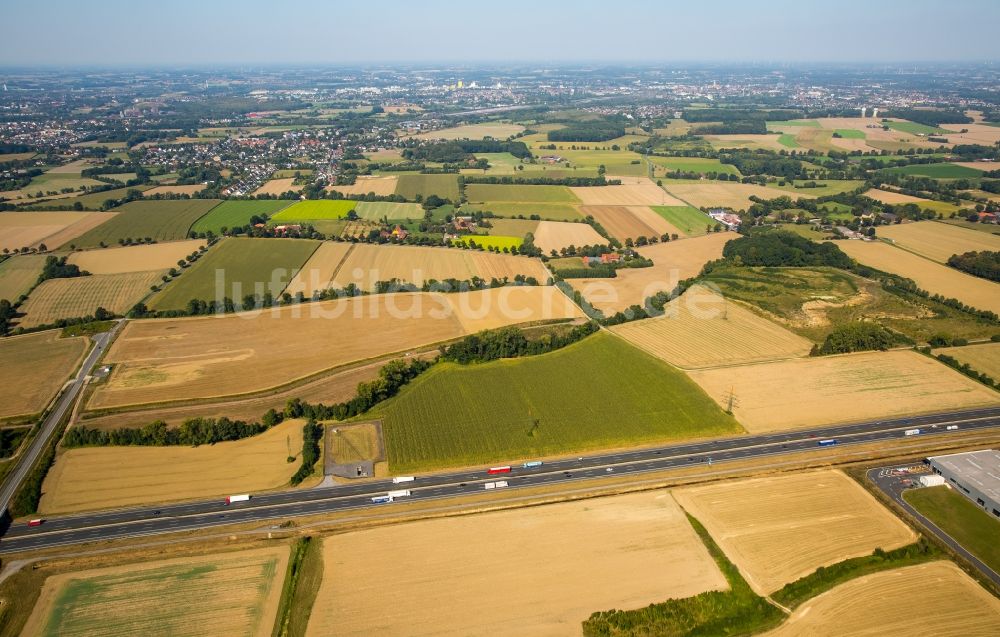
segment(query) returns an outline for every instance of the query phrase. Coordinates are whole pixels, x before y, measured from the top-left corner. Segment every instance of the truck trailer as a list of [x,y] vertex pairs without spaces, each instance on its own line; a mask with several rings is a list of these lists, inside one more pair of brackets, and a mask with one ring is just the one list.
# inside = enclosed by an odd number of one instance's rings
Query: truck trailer
[[486,490],[490,490],[499,488],[503,488],[508,486],[508,481],[498,481],[496,482],[491,482],[485,483],[484,487]]
[[393,502],[394,498],[389,495],[383,495],[381,496],[376,496],[371,498],[371,501],[376,504],[389,503]]
[[909,429],[904,431],[904,435],[906,436],[910,436],[917,435],[921,434],[921,430],[918,428],[914,428],[916,429]]
[[227,505],[238,502],[245,502],[251,499],[251,494],[241,494],[239,495],[234,495],[227,497],[226,502]]
[[395,484],[405,483],[410,482],[414,482],[415,478],[411,476],[406,477],[396,477],[392,478],[392,483]]
[[387,492],[387,495],[393,498],[397,498],[401,497],[410,496],[412,492],[409,490],[395,490]]
[[497,467],[493,467],[488,469],[487,474],[490,475],[502,474],[511,472],[511,466],[501,466]]
[[837,440],[835,439],[826,439],[818,441],[818,446],[829,446],[837,444]]
[[542,466],[543,462],[541,461],[529,461],[524,463],[523,463],[522,467],[525,468],[531,468],[535,467]]

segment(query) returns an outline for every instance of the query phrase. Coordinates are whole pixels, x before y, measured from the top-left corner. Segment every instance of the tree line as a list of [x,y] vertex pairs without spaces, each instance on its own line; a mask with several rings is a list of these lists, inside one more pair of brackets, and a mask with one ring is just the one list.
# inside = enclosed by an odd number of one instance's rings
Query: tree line
[[498,359],[537,355],[557,350],[576,342],[597,331],[600,326],[592,321],[573,327],[566,334],[546,333],[535,339],[529,339],[522,330],[515,327],[508,327],[479,333],[468,336],[456,343],[441,348],[441,356],[443,360],[466,364],[490,361]]
[[950,257],[947,262],[948,265],[972,275],[993,281],[1000,282],[1000,252],[992,251],[973,251]]

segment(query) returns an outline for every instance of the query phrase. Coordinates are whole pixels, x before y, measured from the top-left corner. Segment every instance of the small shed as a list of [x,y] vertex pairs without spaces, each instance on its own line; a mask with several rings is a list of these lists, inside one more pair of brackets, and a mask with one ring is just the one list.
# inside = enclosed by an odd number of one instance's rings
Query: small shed
[[919,478],[919,482],[922,487],[940,486],[945,484],[945,480],[942,475],[932,474],[924,475]]

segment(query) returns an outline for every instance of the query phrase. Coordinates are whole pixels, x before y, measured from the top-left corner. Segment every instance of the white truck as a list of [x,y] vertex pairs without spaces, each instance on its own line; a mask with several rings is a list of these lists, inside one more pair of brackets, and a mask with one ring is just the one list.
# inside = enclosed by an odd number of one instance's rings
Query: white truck
[[495,482],[491,482],[485,483],[484,488],[488,490],[507,487],[509,483],[506,481],[499,481]]
[[392,484],[398,484],[410,482],[414,482],[415,478],[411,476],[406,477],[396,477],[392,478]]
[[388,496],[395,499],[396,498],[410,496],[412,491],[408,490],[392,490],[387,493]]
[[910,436],[917,435],[921,434],[921,430],[917,428],[913,429],[909,429],[904,431],[904,435],[906,436]]
[[227,497],[226,501],[226,505],[238,502],[245,502],[251,499],[251,494],[240,494],[238,495],[234,495]]

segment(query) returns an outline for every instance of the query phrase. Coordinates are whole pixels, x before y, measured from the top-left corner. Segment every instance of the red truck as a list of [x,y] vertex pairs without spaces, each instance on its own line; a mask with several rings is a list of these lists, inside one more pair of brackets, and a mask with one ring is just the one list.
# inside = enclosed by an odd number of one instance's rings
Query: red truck
[[502,466],[498,467],[493,467],[488,469],[487,474],[490,475],[502,474],[511,472],[511,466]]
[[41,525],[44,521],[44,519],[33,519],[28,521],[28,526],[31,527],[36,527]]

